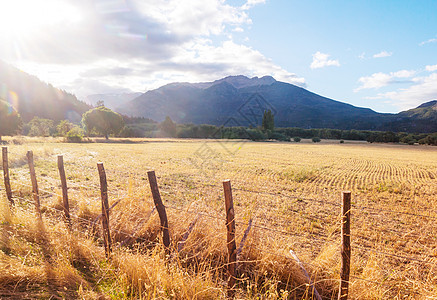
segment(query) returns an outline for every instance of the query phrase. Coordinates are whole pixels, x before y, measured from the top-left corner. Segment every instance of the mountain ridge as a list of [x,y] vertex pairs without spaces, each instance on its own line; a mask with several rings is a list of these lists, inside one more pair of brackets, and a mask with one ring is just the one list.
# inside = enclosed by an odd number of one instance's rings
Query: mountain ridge
[[431,110],[436,103],[432,101],[421,105],[416,108],[396,114],[378,113],[369,108],[359,107],[322,96],[298,86],[276,80],[270,76],[248,78],[242,75],[230,76],[210,82],[194,83],[171,83],[154,90],[149,91],[117,108],[118,112],[128,115],[145,117],[160,121],[164,120],[167,115],[178,123],[186,123],[220,125],[231,125],[226,122],[231,118],[234,126],[260,126],[262,112],[258,112],[258,122],[251,122],[244,114],[245,106],[252,95],[258,95],[265,109],[272,108],[275,112],[275,123],[277,127],[323,128],[369,130],[383,130],[417,132],[437,132],[437,110]]

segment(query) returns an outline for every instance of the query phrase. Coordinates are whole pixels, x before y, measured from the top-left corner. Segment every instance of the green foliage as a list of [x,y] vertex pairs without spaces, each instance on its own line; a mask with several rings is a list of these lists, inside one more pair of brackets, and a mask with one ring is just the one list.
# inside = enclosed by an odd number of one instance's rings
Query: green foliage
[[346,141],[343,140],[338,141],[342,144]]
[[249,136],[251,140],[256,141],[265,140],[267,137],[261,130],[257,129],[247,129],[247,133]]
[[121,115],[103,106],[101,106],[90,110],[85,113],[82,118],[82,123],[86,130],[88,135],[94,130],[98,133],[105,136],[107,140],[109,134],[117,134],[123,129],[124,125],[124,121]]
[[274,117],[271,111],[272,110],[266,110],[268,111],[264,111],[262,122],[262,129],[265,130],[274,130]]
[[38,136],[45,137],[49,136],[53,133],[55,129],[53,120],[36,117],[34,117],[29,123],[28,125],[30,126],[29,133],[30,136]]
[[75,127],[75,125],[67,120],[63,120],[55,127],[57,128],[57,132],[58,136],[60,136],[65,137],[69,131]]
[[312,140],[312,142],[316,143],[321,142],[321,139],[318,137],[313,137]]
[[301,138],[299,137],[294,137],[293,140],[295,142],[300,142],[301,140]]
[[1,136],[4,135],[12,135],[18,132],[20,129],[22,125],[22,121],[20,116],[14,108],[8,103],[7,102],[0,99],[0,142],[1,140]]
[[170,137],[176,137],[176,134],[177,130],[176,125],[171,119],[169,116],[166,116],[165,120],[160,124],[160,128],[162,132],[166,135]]
[[71,130],[66,133],[66,141],[69,142],[73,142],[77,143],[82,141],[84,136],[84,132],[83,129],[78,126],[74,126]]

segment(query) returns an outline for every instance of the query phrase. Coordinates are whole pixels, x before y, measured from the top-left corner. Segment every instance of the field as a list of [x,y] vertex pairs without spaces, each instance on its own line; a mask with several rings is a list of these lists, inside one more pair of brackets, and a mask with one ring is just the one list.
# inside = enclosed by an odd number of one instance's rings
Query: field
[[[301,271],[289,254],[292,249],[305,266],[323,299],[337,299],[340,274],[340,215],[341,191],[352,191],[351,228],[352,253],[349,299],[437,299],[437,223],[437,147],[371,144],[356,142],[291,143],[195,140],[114,140],[110,142],[67,144],[55,139],[10,139],[8,147],[11,182],[17,207],[9,209],[2,179],[0,194],[1,207],[0,298],[156,299],[226,299],[226,263],[227,259],[225,214],[222,180],[231,179],[236,219],[237,247],[250,220],[254,222],[241,253],[236,292],[238,299],[312,299],[313,295]],[[162,198],[166,205],[173,250],[194,220],[198,220],[181,253],[167,258],[160,241],[159,217],[155,211],[147,177],[148,170],[155,170]],[[106,170],[110,205],[121,200],[111,211],[110,223],[114,252],[110,260],[105,259],[99,223],[91,224],[101,212],[99,179],[96,162],[103,162]],[[61,217],[62,202],[56,156],[63,154],[68,181],[73,230],[69,232]],[[38,222],[34,212],[29,172],[25,157],[28,150],[33,150],[43,213],[43,222]]]

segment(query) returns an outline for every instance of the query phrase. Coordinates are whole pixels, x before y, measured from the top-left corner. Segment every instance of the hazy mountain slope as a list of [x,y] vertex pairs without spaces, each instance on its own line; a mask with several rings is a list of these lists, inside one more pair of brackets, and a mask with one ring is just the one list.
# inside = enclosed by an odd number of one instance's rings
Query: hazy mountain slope
[[141,93],[123,93],[119,94],[98,94],[88,95],[83,101],[93,106],[95,106],[96,105],[98,101],[103,101],[106,107],[107,107],[113,110],[118,109],[116,108],[121,107],[131,100],[134,99],[139,96],[143,94]]
[[29,121],[35,116],[52,119],[56,121],[67,119],[73,121],[77,121],[81,119],[81,114],[85,111],[89,109],[88,105],[78,100],[74,95],[58,89],[49,84],[44,83],[36,77],[23,72],[12,66],[0,61],[0,97],[6,100],[16,108],[25,122]]

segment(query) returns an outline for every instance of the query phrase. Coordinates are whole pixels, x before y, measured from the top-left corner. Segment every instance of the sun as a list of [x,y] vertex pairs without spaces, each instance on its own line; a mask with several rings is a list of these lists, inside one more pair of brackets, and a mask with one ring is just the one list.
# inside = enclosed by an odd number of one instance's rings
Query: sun
[[53,26],[62,22],[76,22],[80,20],[81,16],[79,11],[73,6],[65,1],[61,0],[0,0],[0,37],[19,38],[27,38],[31,37],[38,32],[49,26]]

